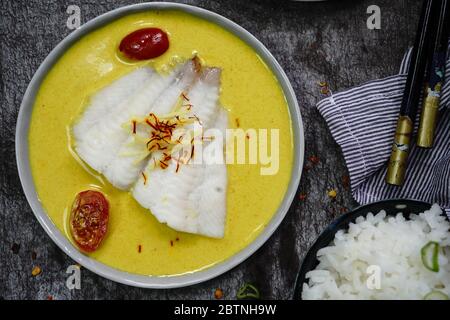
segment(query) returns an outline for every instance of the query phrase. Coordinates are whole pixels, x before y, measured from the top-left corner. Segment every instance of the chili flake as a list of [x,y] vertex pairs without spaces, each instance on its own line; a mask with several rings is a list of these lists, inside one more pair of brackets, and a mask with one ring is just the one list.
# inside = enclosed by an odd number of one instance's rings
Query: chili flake
[[334,189],[330,190],[327,192],[327,193],[329,197],[333,199],[336,198],[337,194],[337,191]]
[[320,158],[314,155],[313,155],[308,158],[310,162],[314,165],[316,165],[320,162]]
[[35,266],[32,270],[32,276],[36,276],[40,274],[42,271],[40,267],[39,266]]
[[224,294],[223,295],[223,290],[221,288],[217,288],[214,293],[215,300],[216,299],[222,299]]
[[190,100],[186,94],[187,93],[182,92],[181,95],[184,100],[189,101],[190,101]]
[[147,177],[145,173],[143,172],[141,173],[144,181],[144,185],[148,184],[147,183]]
[[138,247],[138,253],[141,253],[142,251],[142,245],[139,244]]

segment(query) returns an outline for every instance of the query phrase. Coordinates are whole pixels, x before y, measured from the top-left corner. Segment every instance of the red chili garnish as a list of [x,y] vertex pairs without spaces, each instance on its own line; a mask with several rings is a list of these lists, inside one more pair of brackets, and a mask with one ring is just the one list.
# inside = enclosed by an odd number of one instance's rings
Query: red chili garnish
[[104,195],[100,192],[92,190],[88,190],[78,194],[76,197],[72,207],[70,218],[70,228],[72,236],[74,240],[80,249],[86,252],[92,252],[98,249],[108,230],[109,210],[109,205]]
[[320,161],[319,157],[318,157],[314,155],[313,155],[309,157],[309,160],[313,165],[317,165]]
[[180,240],[178,236],[176,239],[176,241],[179,241]]
[[134,119],[132,122],[132,133],[135,134],[136,134],[136,131],[137,123]]
[[186,93],[182,92],[181,95],[182,96],[184,100],[189,101],[191,100],[187,97]]
[[152,124],[147,118],[145,122],[151,127],[155,130],[158,130],[156,126],[153,124]]
[[145,173],[143,172],[141,173],[144,180],[144,185],[148,184],[147,183],[147,177]]
[[299,194],[299,199],[300,201],[304,201],[306,199],[307,195],[303,193]]
[[[167,150],[171,142],[173,131],[177,127],[178,123],[171,120],[160,120],[154,113],[150,113],[149,117],[145,119],[146,124],[147,124],[153,129],[150,133],[150,138],[147,144],[147,148],[150,152],[156,148],[158,150]],[[179,118],[176,120],[179,121]]]
[[191,150],[191,154],[190,159],[193,159],[194,158],[195,144],[192,144]]
[[142,245],[138,245],[138,253],[141,253],[142,251]]
[[160,166],[162,169],[166,169],[168,166],[168,164],[161,160],[158,162],[160,162]]
[[125,54],[128,58],[136,60],[143,60],[152,59],[160,56],[168,50],[169,46],[169,40],[167,34],[159,28],[143,28],[135,31],[127,35],[120,43],[119,50]]
[[202,123],[198,117],[198,116],[194,114],[193,116],[189,117],[189,119],[196,119],[199,124],[202,125]]
[[174,242],[173,244],[173,240],[170,240],[170,244],[173,248]]

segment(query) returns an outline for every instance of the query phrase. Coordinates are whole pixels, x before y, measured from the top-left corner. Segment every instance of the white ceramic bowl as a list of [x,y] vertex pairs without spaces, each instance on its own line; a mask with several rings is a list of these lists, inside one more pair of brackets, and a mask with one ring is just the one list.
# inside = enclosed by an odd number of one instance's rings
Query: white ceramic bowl
[[[267,241],[282,221],[290,206],[299,184],[304,158],[304,137],[303,126],[295,94],[285,73],[271,54],[259,41],[243,28],[229,20],[217,14],[197,7],[172,3],[145,3],[123,7],[104,14],[87,23],[66,37],[48,56],[37,71],[28,87],[23,99],[19,113],[16,131],[16,153],[19,175],[25,195],[37,219],[53,241],[67,254],[79,264],[97,274],[117,282],[134,286],[150,288],[172,288],[186,286],[202,282],[220,275],[234,267],[246,259]],[[261,57],[276,76],[283,90],[287,100],[292,121],[292,129],[294,140],[294,158],[292,175],[287,192],[282,203],[266,228],[250,245],[225,261],[205,270],[185,275],[165,277],[146,276],[124,272],[105,265],[81,253],[68,240],[53,223],[43,208],[38,198],[32,177],[29,160],[28,136],[30,120],[36,94],[45,76],[59,58],[65,53],[67,49],[82,37],[92,31],[124,16],[134,13],[149,10],[179,10],[207,20],[217,24],[228,30],[250,45]]]

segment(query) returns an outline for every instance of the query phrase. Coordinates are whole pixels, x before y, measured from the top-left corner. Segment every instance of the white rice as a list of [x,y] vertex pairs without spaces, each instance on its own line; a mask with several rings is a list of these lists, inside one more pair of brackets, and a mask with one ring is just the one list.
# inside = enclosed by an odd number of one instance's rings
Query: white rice
[[[450,223],[441,215],[442,211],[438,205],[434,205],[431,209],[417,215],[411,215],[409,220],[405,219],[401,213],[394,217],[386,217],[386,212],[382,211],[375,215],[369,213],[366,218],[359,217],[355,223],[350,224],[348,231],[339,231],[330,245],[318,251],[317,257],[320,262],[316,269],[307,273],[308,283],[303,285],[302,298],[306,300],[325,299],[361,299],[365,300],[374,299],[423,299],[429,292],[438,291],[450,297]],[[431,241],[438,242],[444,249],[439,252],[439,272],[432,272],[424,266],[421,257],[421,248]]]

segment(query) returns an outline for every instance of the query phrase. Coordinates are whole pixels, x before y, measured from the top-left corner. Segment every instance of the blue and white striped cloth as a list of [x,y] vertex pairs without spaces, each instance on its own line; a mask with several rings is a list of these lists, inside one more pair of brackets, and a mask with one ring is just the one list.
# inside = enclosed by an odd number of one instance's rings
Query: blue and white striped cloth
[[[357,87],[331,95],[317,104],[317,108],[326,121],[335,140],[341,147],[349,170],[352,194],[358,203],[363,204],[380,200],[395,198],[404,198],[415,199],[440,204],[450,217],[450,59],[447,60],[446,81],[441,100],[441,112],[436,132],[435,146],[431,149],[424,149],[412,146],[405,183],[402,187],[390,186],[385,181],[387,162],[389,158],[407,75],[411,50],[405,55],[399,74],[379,80],[372,81]],[[416,122],[416,131],[420,116],[420,112]]]

